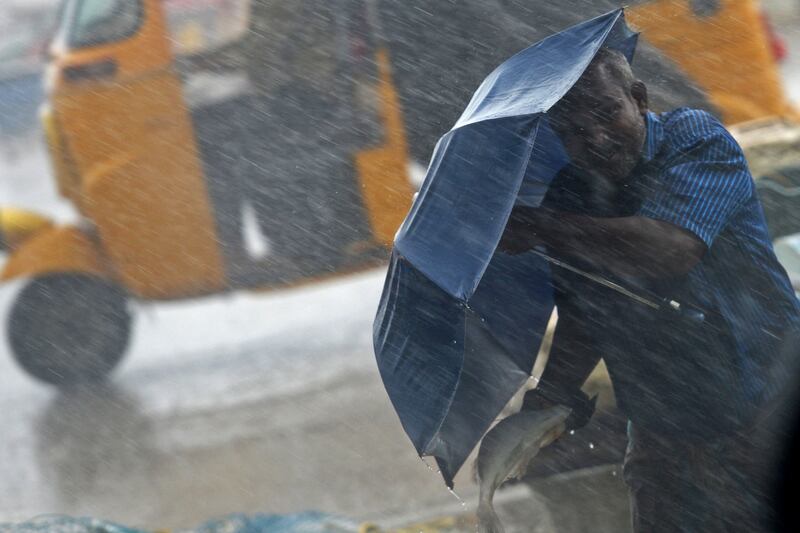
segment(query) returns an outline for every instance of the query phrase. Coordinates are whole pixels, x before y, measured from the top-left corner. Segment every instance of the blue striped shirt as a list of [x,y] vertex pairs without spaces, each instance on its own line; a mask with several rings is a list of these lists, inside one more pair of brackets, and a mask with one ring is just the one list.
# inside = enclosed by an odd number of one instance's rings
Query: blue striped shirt
[[683,108],[659,115],[646,114],[647,135],[641,160],[614,201],[589,200],[587,179],[564,171],[554,182],[545,204],[593,216],[640,216],[665,221],[692,232],[709,247],[700,263],[684,276],[654,280],[616,280],[645,294],[668,298],[704,311],[707,320],[701,324],[688,323],[563,272],[555,273],[559,311],[577,314],[603,356],[613,381],[618,403],[634,422],[658,432],[690,431],[695,434],[726,432],[747,422],[756,404],[771,393],[768,375],[782,348],[781,341],[791,331],[800,328],[800,309],[787,275],[775,256],[747,162],[738,144],[715,118],[702,111]]

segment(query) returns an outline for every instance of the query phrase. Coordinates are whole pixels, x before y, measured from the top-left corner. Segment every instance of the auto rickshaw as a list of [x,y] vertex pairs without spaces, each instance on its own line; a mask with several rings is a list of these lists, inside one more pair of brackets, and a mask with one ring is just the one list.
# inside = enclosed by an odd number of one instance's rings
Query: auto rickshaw
[[[384,262],[395,232],[409,208],[413,192],[408,167],[427,160],[438,137],[449,129],[481,79],[507,56],[559,29],[617,7],[618,1],[599,0],[589,13],[584,3],[505,0],[450,2],[367,0],[65,0],[59,28],[51,46],[42,119],[59,192],[74,204],[82,217],[76,225],[60,226],[6,211],[6,245],[11,248],[0,279],[27,279],[8,316],[8,336],[16,361],[34,377],[57,386],[104,378],[124,356],[133,323],[130,300],[171,300],[213,294],[228,290],[277,287],[349,272]],[[785,97],[755,1],[746,0],[652,0],[633,2],[627,17],[646,33],[633,68],[649,85],[655,110],[683,104],[707,108],[730,122],[794,114]],[[244,214],[253,214],[267,247],[264,257],[254,257],[243,237]]]
[[[252,15],[247,2],[180,2],[176,0],[68,0],[50,51],[51,61],[46,72],[48,100],[41,115],[60,194],[72,201],[81,215],[80,223],[71,226],[19,223],[12,245],[1,279],[30,278],[9,312],[8,335],[12,350],[24,370],[46,382],[62,385],[105,376],[124,355],[132,325],[130,298],[157,300],[195,297],[232,289],[277,286],[362,268],[381,260],[411,202],[404,131],[385,50],[378,40],[368,2],[305,2],[305,11],[287,12],[278,3],[254,7],[259,17],[280,17],[281,28],[291,34],[271,44],[270,86],[254,84],[235,47],[249,34]],[[242,235],[242,210],[249,204],[271,249],[266,259],[250,257]],[[197,5],[233,5],[233,12],[211,13],[208,24],[229,23],[231,14],[244,20],[239,33],[200,28]],[[212,46],[201,46],[202,39],[215,40]]]

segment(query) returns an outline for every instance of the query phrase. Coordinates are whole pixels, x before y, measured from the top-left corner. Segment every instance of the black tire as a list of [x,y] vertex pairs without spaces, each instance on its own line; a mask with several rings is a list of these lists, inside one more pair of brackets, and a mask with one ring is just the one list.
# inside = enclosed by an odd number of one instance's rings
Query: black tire
[[79,274],[55,274],[36,278],[23,289],[12,306],[8,324],[8,338],[15,360],[30,375],[44,382],[58,386],[65,386],[103,380],[123,358],[130,339],[131,321],[125,292],[116,285],[99,277]]

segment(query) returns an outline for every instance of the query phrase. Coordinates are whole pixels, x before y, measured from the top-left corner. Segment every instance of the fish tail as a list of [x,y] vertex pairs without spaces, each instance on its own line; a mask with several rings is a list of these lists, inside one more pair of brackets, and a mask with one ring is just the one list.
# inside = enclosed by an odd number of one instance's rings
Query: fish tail
[[491,500],[480,500],[477,510],[478,524],[478,533],[506,533],[500,520],[493,507]]

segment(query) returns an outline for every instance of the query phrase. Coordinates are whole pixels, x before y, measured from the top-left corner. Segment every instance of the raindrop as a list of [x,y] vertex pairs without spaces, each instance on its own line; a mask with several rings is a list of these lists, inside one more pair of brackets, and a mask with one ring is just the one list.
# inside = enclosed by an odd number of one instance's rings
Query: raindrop
[[590,449],[594,449],[594,447],[595,447],[593,443],[589,443],[589,447]]
[[423,456],[420,456],[420,459],[431,472],[441,473],[439,471],[434,469],[425,459]]
[[462,507],[462,508],[466,509],[467,507],[466,502],[452,489],[448,488],[448,490],[460,503]]

